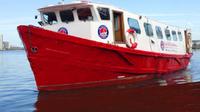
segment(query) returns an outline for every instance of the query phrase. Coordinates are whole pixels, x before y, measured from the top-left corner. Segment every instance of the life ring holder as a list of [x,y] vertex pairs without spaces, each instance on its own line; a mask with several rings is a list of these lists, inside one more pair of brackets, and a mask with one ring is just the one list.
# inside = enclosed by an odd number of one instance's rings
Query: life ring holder
[[135,49],[137,46],[136,40],[137,36],[137,34],[135,30],[133,29],[128,29],[127,32],[126,39],[126,43],[127,47]]

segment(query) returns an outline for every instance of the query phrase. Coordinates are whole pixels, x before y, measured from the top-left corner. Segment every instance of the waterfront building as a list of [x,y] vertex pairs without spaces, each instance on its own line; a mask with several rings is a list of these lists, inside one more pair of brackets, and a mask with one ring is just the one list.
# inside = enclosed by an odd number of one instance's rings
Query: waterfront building
[[0,50],[3,50],[3,36],[4,35],[0,34]]
[[200,40],[194,40],[192,41],[193,45],[192,48],[195,49],[200,49]]
[[5,50],[9,50],[10,48],[10,43],[7,41],[3,41],[3,49]]

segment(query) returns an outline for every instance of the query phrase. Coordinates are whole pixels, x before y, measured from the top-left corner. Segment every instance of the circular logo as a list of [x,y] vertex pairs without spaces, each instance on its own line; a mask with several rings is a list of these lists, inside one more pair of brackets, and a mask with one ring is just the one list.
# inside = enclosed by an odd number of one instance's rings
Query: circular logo
[[162,40],[160,45],[163,52],[165,48],[164,43]]
[[64,34],[68,34],[68,30],[66,28],[62,27],[57,31]]
[[107,38],[109,34],[109,30],[108,29],[105,25],[101,25],[98,29],[98,34],[100,38],[105,39]]

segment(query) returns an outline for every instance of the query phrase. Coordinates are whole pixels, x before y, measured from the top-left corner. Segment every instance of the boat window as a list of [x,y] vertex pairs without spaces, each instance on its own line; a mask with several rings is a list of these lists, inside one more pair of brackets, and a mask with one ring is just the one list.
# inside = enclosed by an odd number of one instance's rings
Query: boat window
[[165,32],[165,33],[167,40],[171,40],[170,30],[166,29]]
[[110,20],[110,13],[108,8],[99,8],[101,7],[97,8],[98,11],[101,19],[104,20]]
[[135,30],[137,32],[135,33],[141,34],[141,30],[139,24],[139,23],[136,19],[130,18],[128,18],[128,23],[130,28]]
[[182,33],[180,32],[178,32],[178,36],[180,41],[183,41]]
[[116,32],[120,30],[120,25],[119,27],[120,23],[119,24],[120,19],[119,16],[114,16],[115,20],[114,18],[114,22],[115,26],[114,24],[115,28],[114,26],[115,32]]
[[43,13],[43,18],[45,23],[48,24],[53,25],[51,24],[55,24],[59,21],[57,21],[56,14],[53,12],[46,12],[48,13]]
[[81,8],[77,10],[79,20],[84,21],[90,20],[89,21],[93,20],[92,12],[91,12],[90,8]]
[[153,32],[152,25],[148,23],[144,23],[144,27],[145,29],[146,35],[152,37],[153,36]]
[[173,40],[176,41],[177,41],[177,36],[176,31],[172,31]]
[[66,23],[74,21],[74,18],[72,10],[63,10],[65,11],[60,11],[60,15],[62,22],[66,22]]
[[156,32],[158,39],[163,39],[163,35],[162,30],[160,26],[156,26],[156,28],[155,26]]

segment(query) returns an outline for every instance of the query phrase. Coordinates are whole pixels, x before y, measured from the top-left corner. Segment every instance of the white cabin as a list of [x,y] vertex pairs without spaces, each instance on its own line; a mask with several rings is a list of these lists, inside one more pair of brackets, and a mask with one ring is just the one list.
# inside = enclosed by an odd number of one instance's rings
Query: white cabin
[[177,27],[172,26],[153,20],[147,18],[143,16],[127,12],[127,11],[112,6],[87,2],[75,2],[68,4],[61,4],[40,8],[39,11],[41,14],[41,20],[40,24],[43,28],[57,32],[59,31],[78,37],[96,41],[114,45],[122,47],[127,47],[126,42],[126,36],[128,35],[127,30],[129,29],[133,29],[136,31],[137,35],[135,42],[137,42],[137,47],[134,49],[140,50],[161,53],[183,55],[181,54],[191,53],[191,34],[189,30]]

